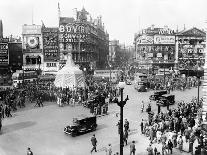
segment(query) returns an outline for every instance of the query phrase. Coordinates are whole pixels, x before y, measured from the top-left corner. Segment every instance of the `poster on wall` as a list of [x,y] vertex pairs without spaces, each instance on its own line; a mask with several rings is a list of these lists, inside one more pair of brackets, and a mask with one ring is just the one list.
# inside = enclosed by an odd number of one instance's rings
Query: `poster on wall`
[[154,44],[175,44],[175,36],[169,36],[159,35],[155,35],[154,38]]
[[0,66],[3,66],[8,65],[9,61],[9,60],[8,57],[9,59],[8,52],[8,43],[0,43]]
[[59,60],[59,53],[58,36],[58,28],[46,28],[42,29],[43,45],[44,60],[47,61],[55,61]]
[[142,35],[144,36],[140,36],[137,41],[137,44],[153,44],[153,38],[154,37],[150,36]]

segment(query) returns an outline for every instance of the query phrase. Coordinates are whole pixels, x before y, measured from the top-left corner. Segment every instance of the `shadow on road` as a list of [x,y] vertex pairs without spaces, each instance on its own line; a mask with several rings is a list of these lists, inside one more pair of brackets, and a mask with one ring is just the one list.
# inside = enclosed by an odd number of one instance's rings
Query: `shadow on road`
[[32,126],[36,124],[36,122],[30,121],[24,121],[26,122],[21,122],[8,125],[3,126],[2,131],[3,135],[4,134],[15,131],[20,130],[24,128],[26,128]]

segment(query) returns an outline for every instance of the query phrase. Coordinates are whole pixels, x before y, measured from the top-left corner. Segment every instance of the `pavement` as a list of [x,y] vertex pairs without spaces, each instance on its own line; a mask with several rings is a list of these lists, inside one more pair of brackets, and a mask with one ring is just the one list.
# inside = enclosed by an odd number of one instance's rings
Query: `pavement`
[[[30,147],[35,155],[90,155],[91,145],[90,139],[93,134],[95,134],[98,141],[97,148],[98,152],[92,154],[97,155],[106,155],[105,149],[109,143],[112,144],[113,153],[119,152],[119,140],[118,129],[116,125],[119,119],[116,115],[119,111],[119,107],[114,103],[109,105],[109,114],[104,116],[98,117],[97,120],[98,126],[96,131],[75,137],[72,137],[63,133],[63,128],[67,125],[71,123],[73,118],[81,114],[89,114],[89,109],[79,106],[71,107],[73,106],[58,107],[56,103],[46,102],[44,107],[34,107],[34,103],[27,103],[26,108],[13,113],[13,117],[9,118],[3,119],[2,123],[3,125],[2,132],[0,136],[0,155],[21,155],[26,154],[27,147]],[[140,123],[142,118],[147,119],[147,112],[141,113],[141,101],[149,102],[149,95],[153,94],[153,91],[140,93],[136,91],[132,85],[128,85],[124,90],[124,98],[129,94],[129,100],[124,108],[124,118],[128,118],[130,125],[130,130],[128,142],[129,144],[124,147],[124,155],[129,155],[129,146],[133,139],[136,143],[136,155],[143,155],[147,154],[146,149],[149,143],[148,137],[146,137],[140,134]],[[175,91],[171,93],[175,95],[175,100],[179,100],[190,101],[197,93],[197,88],[193,88],[185,91]],[[181,153],[176,149],[173,150],[173,155],[186,155],[189,154],[185,152]],[[157,107],[156,104],[152,103],[152,111],[157,111]],[[155,145],[161,153],[161,145],[153,144],[153,148]],[[187,152],[187,145],[184,144],[184,148]],[[200,96],[202,96],[202,91],[200,91]],[[162,110],[166,111],[166,106]]]

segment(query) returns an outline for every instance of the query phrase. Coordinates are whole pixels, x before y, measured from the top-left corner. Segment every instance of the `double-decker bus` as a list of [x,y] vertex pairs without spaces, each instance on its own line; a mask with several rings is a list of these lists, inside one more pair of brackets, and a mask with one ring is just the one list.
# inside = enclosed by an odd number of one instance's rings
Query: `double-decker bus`
[[118,70],[110,70],[112,71],[108,70],[95,70],[94,73],[94,77],[99,78],[97,77],[102,78],[104,78],[110,80],[110,73],[111,75],[111,82],[113,83],[117,83],[119,79],[120,73],[120,71]]
[[25,83],[26,81],[26,83],[36,81],[38,77],[38,75],[36,71],[24,71],[23,73],[23,70],[17,70],[16,72],[12,74],[13,85],[16,87],[17,87],[19,83],[20,85],[23,81],[23,79]]
[[136,73],[135,76],[134,84],[134,88],[138,90],[139,91],[145,91],[147,87],[146,88],[147,82],[147,75],[143,73]]

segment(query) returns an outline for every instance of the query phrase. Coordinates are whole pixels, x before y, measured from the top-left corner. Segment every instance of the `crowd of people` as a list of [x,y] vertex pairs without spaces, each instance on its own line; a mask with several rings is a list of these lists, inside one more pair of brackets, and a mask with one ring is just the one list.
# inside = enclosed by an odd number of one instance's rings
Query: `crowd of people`
[[[178,107],[174,109],[170,109],[166,112],[161,112],[152,116],[150,112],[149,116],[147,121],[143,119],[140,125],[141,127],[141,133],[149,137],[150,143],[150,144],[147,149],[148,155],[157,155],[159,151],[156,147],[152,148],[153,143],[160,143],[162,146],[162,150],[161,148],[160,153],[162,153],[162,155],[166,155],[167,153],[171,153],[172,155],[173,149],[174,148],[178,148],[182,153],[183,149],[183,145],[184,141],[189,145],[188,151],[193,154],[194,151],[197,152],[194,154],[198,154],[202,151],[205,151],[204,147],[204,143],[207,142],[206,139],[206,135],[201,129],[199,125],[200,121],[196,122],[199,112],[203,100],[201,99],[199,103],[197,103],[197,99],[193,98],[191,102],[187,103],[183,101],[178,103]],[[197,149],[193,151],[193,147],[195,140],[197,140],[199,145],[198,145]]]

